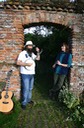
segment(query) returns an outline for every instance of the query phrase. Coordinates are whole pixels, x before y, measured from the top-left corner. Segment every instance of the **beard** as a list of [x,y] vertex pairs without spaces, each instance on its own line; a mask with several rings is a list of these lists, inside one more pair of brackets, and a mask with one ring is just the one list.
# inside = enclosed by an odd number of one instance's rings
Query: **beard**
[[31,49],[27,48],[27,52],[31,58],[33,50],[34,49]]

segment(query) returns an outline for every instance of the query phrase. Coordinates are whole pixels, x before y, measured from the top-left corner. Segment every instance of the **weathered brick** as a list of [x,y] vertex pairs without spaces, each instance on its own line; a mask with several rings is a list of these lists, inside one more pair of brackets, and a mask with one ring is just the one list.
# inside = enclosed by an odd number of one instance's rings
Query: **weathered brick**
[[71,70],[71,81],[70,79],[71,86],[71,90],[75,92],[74,93],[78,94],[83,90],[84,86],[84,80],[83,82],[84,74],[83,70],[84,66],[84,55],[83,57],[84,51],[84,15],[80,14],[71,13],[61,12],[56,12],[40,10],[39,11],[29,10],[23,9],[25,10],[0,10],[1,11],[0,16],[0,70],[0,81],[5,81],[6,76],[7,78],[7,73],[13,66],[14,70],[10,80],[10,90],[12,90],[17,98],[20,96],[20,81],[19,70],[17,66],[15,65],[17,57],[23,46],[24,42],[24,37],[23,32],[24,28],[23,27],[24,25],[28,25],[30,23],[49,22],[56,23],[56,24],[65,25],[65,28],[68,27],[72,29],[73,29],[72,35],[73,34],[71,41],[72,41],[72,46],[73,62],[74,64],[72,69]]

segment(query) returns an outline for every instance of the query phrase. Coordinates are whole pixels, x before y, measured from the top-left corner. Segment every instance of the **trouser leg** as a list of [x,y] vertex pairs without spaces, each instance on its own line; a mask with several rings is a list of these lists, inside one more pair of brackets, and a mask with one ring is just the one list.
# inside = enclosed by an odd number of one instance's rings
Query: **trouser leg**
[[30,102],[32,97],[32,91],[34,84],[34,75],[32,75],[30,76],[29,87],[29,92],[27,100],[27,102]]
[[49,95],[52,99],[56,99],[54,98],[58,97],[59,92],[63,85],[66,75],[64,75],[54,74],[54,83],[53,88],[49,91]]
[[26,105],[27,103],[31,101],[32,93],[33,86],[34,80],[34,75],[31,75],[21,74],[21,89],[22,99],[21,103],[22,105]]
[[55,75],[56,81],[53,89],[56,91],[60,90],[62,88],[66,75]]

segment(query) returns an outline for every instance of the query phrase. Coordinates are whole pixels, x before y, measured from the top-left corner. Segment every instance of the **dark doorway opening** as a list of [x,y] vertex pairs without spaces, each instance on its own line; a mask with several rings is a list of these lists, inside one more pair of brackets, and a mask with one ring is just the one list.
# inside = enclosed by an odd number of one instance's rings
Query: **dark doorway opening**
[[[55,59],[57,55],[60,51],[61,50],[60,48],[62,44],[62,43],[66,42],[65,43],[69,44],[70,48],[70,52],[72,49],[72,30],[67,26],[62,25],[53,23],[41,22],[39,23],[32,23],[24,26],[24,29],[29,29],[35,27],[36,27],[36,31],[35,29],[33,33],[28,33],[24,35],[25,37],[25,42],[29,40],[32,40],[35,46],[41,48],[39,49],[43,50],[42,55],[41,53],[41,58],[40,62],[35,62],[37,63],[36,70],[36,78],[39,83],[42,84],[42,88],[39,89],[41,90],[39,91],[44,92],[43,90],[47,91],[48,93],[49,88],[51,88],[53,84],[53,71],[52,66],[55,61]],[[49,31],[45,32],[45,35],[41,35],[43,34],[40,32],[44,27]],[[70,81],[70,74],[69,72],[69,78],[68,76],[69,80],[67,81]],[[42,25],[43,27],[43,28],[41,27]],[[35,53],[35,48],[34,51]],[[45,88],[46,85],[46,90]]]

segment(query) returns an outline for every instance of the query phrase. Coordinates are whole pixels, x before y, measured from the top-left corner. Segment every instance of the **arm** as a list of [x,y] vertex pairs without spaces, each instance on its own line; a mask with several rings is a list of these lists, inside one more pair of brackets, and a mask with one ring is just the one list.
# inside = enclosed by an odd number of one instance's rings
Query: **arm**
[[55,68],[56,64],[57,64],[64,67],[68,67],[68,65],[67,64],[63,64],[59,62],[61,61],[58,61],[51,67]]
[[24,60],[25,56],[26,55],[22,53],[24,52],[21,52],[18,57],[16,63],[18,66],[31,66],[32,64],[32,62],[26,63]]
[[64,67],[70,67],[72,63],[72,54],[70,54],[68,59],[68,63],[66,64],[61,63],[60,61],[57,61],[57,64]]
[[57,64],[64,67],[68,67],[68,64],[63,64],[59,61],[57,61]]
[[52,67],[53,68],[57,67],[56,66],[56,63],[54,63]]
[[31,66],[33,64],[31,63],[22,62],[21,60],[17,60],[16,64],[19,66]]

